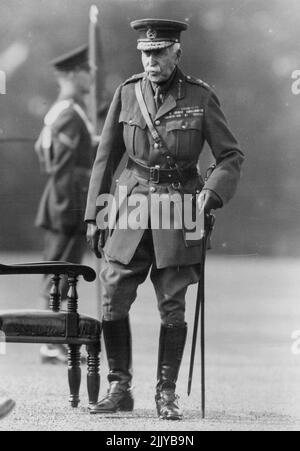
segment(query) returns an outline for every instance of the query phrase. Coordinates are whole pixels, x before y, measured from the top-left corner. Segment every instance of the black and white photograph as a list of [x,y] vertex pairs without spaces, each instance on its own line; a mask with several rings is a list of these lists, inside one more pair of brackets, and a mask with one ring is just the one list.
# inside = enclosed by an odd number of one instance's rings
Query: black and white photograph
[[294,0],[0,0],[0,431],[66,431],[101,432],[103,448],[200,447],[200,431],[300,431],[300,84],[300,1]]

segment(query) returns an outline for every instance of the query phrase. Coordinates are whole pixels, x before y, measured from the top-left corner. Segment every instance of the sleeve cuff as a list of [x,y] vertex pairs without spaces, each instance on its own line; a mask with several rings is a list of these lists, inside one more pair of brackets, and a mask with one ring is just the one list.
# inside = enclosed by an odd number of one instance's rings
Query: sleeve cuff
[[222,208],[224,204],[224,203],[221,197],[213,190],[209,188],[205,188],[204,186],[203,191],[208,191],[214,194],[214,195],[219,202],[220,204],[220,208]]

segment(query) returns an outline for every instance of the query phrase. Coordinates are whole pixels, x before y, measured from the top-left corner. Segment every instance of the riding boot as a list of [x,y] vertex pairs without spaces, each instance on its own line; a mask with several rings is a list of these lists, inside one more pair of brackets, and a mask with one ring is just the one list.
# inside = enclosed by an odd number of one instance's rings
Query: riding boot
[[158,417],[165,420],[181,420],[183,416],[178,403],[179,398],[176,394],[176,385],[183,356],[187,335],[187,325],[185,324],[182,326],[166,325],[162,325],[160,336],[158,364],[157,385],[156,401]]
[[134,407],[134,401],[131,390],[132,372],[132,343],[129,316],[127,318],[115,321],[103,321],[103,331],[109,368],[109,373],[108,377],[109,385],[109,389],[107,394],[104,399],[100,401],[97,405],[91,407],[89,411],[93,414],[104,414],[115,413],[119,411],[132,411]]

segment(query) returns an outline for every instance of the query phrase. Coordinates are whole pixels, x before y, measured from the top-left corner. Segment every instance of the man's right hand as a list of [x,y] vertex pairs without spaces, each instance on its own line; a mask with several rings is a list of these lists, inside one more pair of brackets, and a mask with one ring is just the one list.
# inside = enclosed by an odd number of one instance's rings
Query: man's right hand
[[92,252],[94,252],[97,258],[102,258],[102,254],[101,251],[103,243],[102,242],[101,236],[105,232],[101,230],[97,227],[96,223],[88,223],[87,232],[87,242]]

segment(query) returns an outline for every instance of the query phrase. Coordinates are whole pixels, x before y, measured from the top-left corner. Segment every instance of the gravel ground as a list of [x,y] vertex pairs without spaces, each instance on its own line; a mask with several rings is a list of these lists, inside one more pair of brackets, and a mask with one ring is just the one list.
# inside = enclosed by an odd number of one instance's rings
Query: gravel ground
[[[245,258],[234,257],[220,258],[210,256],[207,271],[207,419],[203,421],[200,414],[200,378],[199,355],[197,355],[194,389],[190,399],[186,395],[189,357],[196,287],[191,288],[188,295],[187,315],[190,326],[188,342],[178,386],[178,390],[185,413],[185,420],[179,424],[162,422],[156,418],[154,396],[159,320],[154,299],[154,293],[149,281],[140,288],[138,300],[133,308],[132,319],[134,342],[134,388],[136,407],[134,413],[95,417],[88,414],[85,381],[86,369],[83,368],[82,396],[80,408],[73,411],[68,405],[67,369],[63,366],[41,366],[39,359],[39,345],[7,345],[6,354],[0,356],[1,390],[14,397],[17,402],[17,407],[14,413],[0,423],[0,431],[57,431],[61,430],[76,431],[211,431],[265,431],[269,430],[300,431],[300,357],[291,352],[293,331],[300,330],[298,271],[298,262],[291,260],[266,260],[253,257]],[[31,277],[3,277],[1,281],[0,308],[34,308],[39,306],[37,295],[39,288],[39,278]],[[81,312],[94,315],[97,311],[95,299],[96,291],[94,285],[82,283],[79,292],[81,296]],[[102,356],[102,373],[101,396],[107,388],[105,377],[107,371],[105,357]],[[9,254],[2,257],[2,262],[21,262],[21,256]],[[28,255],[22,260],[31,261],[38,259],[36,255]],[[88,258],[87,263],[94,264]]]

